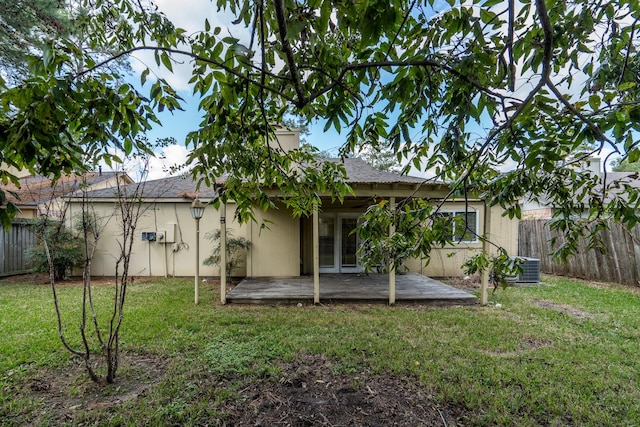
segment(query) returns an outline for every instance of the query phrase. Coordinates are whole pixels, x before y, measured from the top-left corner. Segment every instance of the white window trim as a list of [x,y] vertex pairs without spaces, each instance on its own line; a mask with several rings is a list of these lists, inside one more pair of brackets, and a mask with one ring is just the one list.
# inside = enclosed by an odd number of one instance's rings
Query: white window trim
[[[438,211],[438,213],[445,214],[450,214],[454,217],[459,214],[464,215],[468,213],[475,213],[475,229],[476,233],[473,237],[473,240],[464,240],[466,239],[459,240],[454,238],[453,243],[457,245],[466,244],[479,243],[480,241],[478,237],[480,233],[479,224],[480,215],[477,209],[471,208],[467,210],[461,209],[463,210],[452,208],[450,209],[442,209]],[[456,231],[454,222],[454,228],[453,233],[455,238]]]

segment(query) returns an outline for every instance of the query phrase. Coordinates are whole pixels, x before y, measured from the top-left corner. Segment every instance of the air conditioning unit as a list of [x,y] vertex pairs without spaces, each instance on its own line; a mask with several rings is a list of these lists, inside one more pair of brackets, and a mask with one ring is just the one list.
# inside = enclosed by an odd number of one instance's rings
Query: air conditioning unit
[[522,271],[520,275],[517,278],[516,283],[539,283],[540,279],[540,260],[535,258],[523,257],[518,256],[517,259],[521,261]]

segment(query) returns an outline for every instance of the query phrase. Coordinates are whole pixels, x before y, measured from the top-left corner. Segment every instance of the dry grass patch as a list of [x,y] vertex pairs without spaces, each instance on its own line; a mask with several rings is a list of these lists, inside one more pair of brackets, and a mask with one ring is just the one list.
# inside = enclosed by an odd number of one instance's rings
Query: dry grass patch
[[544,300],[534,300],[535,304],[539,307],[555,311],[564,314],[577,318],[584,319],[592,319],[596,317],[596,315],[577,309],[566,304],[559,304],[552,301]]

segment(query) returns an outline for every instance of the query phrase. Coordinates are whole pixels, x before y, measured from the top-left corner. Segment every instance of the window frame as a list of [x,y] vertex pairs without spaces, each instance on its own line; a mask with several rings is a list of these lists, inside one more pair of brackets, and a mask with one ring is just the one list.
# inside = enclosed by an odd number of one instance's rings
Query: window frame
[[463,210],[458,210],[454,208],[449,209],[443,209],[437,212],[437,215],[447,216],[452,219],[459,216],[465,218],[465,232],[467,229],[467,220],[468,214],[475,214],[475,234],[468,233],[472,239],[465,239],[463,234],[462,238],[458,238],[456,227],[456,221],[453,221],[452,228],[452,238],[453,244],[461,244],[478,243],[480,242],[479,235],[479,217],[478,210],[474,209]]

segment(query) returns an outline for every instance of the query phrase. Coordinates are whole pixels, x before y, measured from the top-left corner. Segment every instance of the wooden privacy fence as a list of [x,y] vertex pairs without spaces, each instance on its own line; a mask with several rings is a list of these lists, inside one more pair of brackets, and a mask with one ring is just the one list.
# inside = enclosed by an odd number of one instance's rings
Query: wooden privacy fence
[[12,225],[11,229],[7,231],[3,228],[0,229],[0,276],[28,273],[31,270],[32,266],[25,254],[26,250],[36,244],[35,236],[31,229],[28,221],[15,221]]
[[578,252],[574,257],[570,257],[566,264],[551,258],[551,237],[557,237],[556,247],[564,242],[564,236],[558,233],[550,231],[546,220],[522,220],[519,224],[519,234],[518,255],[540,259],[541,272],[562,275],[596,281],[613,282],[640,287],[640,227],[635,227],[630,231],[611,220],[609,229],[601,232],[602,239],[607,251],[604,255],[594,250],[586,251],[586,244],[582,241]]

